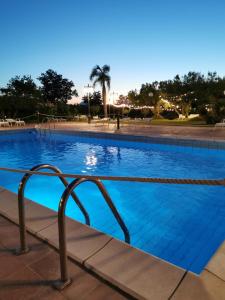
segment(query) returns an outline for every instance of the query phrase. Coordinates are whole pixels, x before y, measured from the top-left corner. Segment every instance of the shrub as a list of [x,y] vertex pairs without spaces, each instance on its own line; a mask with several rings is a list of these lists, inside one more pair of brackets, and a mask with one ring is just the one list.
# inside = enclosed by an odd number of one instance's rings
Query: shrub
[[179,118],[179,115],[176,111],[172,110],[165,110],[160,113],[160,114],[163,118],[171,120]]

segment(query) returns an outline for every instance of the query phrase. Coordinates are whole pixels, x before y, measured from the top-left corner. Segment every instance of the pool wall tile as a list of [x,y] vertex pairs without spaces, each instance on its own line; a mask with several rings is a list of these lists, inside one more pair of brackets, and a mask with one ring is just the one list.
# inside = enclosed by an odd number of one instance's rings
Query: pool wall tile
[[130,141],[140,142],[145,143],[149,143],[164,144],[181,146],[192,147],[206,148],[213,149],[225,149],[225,142],[223,141],[209,140],[187,139],[172,137],[157,137],[138,135],[131,135],[120,133],[122,134],[112,133],[108,133],[94,132],[86,131],[64,130],[59,130],[57,129],[52,131],[52,134],[56,133],[73,135],[96,138],[110,139]]

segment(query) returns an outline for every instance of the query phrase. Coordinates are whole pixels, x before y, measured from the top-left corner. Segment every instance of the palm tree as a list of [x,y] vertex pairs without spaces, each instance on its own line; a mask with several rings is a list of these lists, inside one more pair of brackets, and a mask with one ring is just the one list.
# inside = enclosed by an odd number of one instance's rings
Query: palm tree
[[106,119],[107,115],[107,111],[106,94],[106,84],[109,90],[110,89],[110,85],[111,79],[110,74],[109,76],[110,66],[108,65],[104,65],[102,68],[98,65],[93,68],[91,73],[90,75],[90,79],[91,81],[94,80],[93,85],[94,86],[98,83],[99,83],[102,89],[102,93],[104,109],[104,116]]

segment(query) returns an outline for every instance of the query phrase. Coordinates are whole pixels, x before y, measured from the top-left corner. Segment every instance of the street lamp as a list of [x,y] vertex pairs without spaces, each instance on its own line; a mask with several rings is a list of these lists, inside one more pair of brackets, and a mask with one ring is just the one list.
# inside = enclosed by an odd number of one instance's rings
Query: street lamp
[[93,85],[92,87],[89,83],[87,86],[84,86],[84,90],[86,95],[87,95],[88,101],[88,122],[90,125],[91,121],[91,117],[90,104],[90,94],[93,93]]
[[113,112],[113,119],[115,119],[115,107],[114,106],[115,96],[119,96],[117,95],[119,94],[113,91],[110,95],[112,96]]

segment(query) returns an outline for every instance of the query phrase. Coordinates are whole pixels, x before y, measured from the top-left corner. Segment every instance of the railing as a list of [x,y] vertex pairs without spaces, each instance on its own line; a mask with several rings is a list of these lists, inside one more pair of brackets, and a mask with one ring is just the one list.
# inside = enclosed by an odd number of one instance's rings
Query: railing
[[57,288],[62,289],[71,282],[68,275],[67,260],[66,232],[65,219],[65,215],[66,205],[69,197],[78,186],[83,183],[89,181],[95,183],[102,194],[105,200],[122,230],[125,238],[125,242],[130,243],[130,237],[129,232],[123,220],[117,210],[113,202],[110,197],[101,181],[97,179],[93,179],[79,178],[81,179],[76,179],[69,184],[65,190],[62,196],[59,204],[58,215],[58,221],[59,243],[60,262],[61,270],[61,283],[57,284]]
[[[40,173],[50,176],[57,176],[62,182],[66,188],[62,196],[59,204],[58,215],[59,244],[60,261],[61,277],[61,281],[57,282],[55,285],[56,288],[61,290],[71,282],[71,281],[68,275],[67,260],[66,234],[65,221],[65,215],[66,205],[69,197],[72,196],[75,202],[78,206],[83,214],[87,225],[90,225],[90,219],[88,214],[78,198],[74,191],[76,187],[85,182],[89,181],[94,183],[98,188],[106,202],[108,206],[111,210],[117,222],[121,228],[124,234],[125,242],[130,244],[130,237],[129,232],[124,222],[116,208],[111,198],[107,192],[102,182],[98,178],[93,179],[89,178],[77,178],[69,184],[65,178],[66,176],[57,167],[47,164],[42,164],[34,167],[26,171],[21,181],[19,185],[18,192],[18,207],[19,217],[20,239],[20,249],[15,253],[18,255],[27,253],[29,250],[26,239],[25,211],[24,202],[24,193],[26,185],[28,181],[31,176]],[[54,171],[56,173],[37,172],[42,169],[49,169]],[[12,169],[4,168],[0,168],[0,170],[5,170],[12,171]],[[20,171],[16,170],[20,173],[24,173]]]
[[[26,173],[23,177],[19,185],[18,194],[18,210],[19,214],[20,236],[20,248],[17,254],[22,254],[28,252],[29,250],[27,246],[26,237],[25,215],[24,202],[24,193],[26,185],[29,179],[32,175],[33,174],[30,174]],[[61,170],[54,166],[47,164],[41,164],[32,168],[31,171],[37,171],[43,169],[49,169],[55,172],[65,187],[69,186],[67,181],[64,177],[60,177],[62,173]],[[71,195],[74,201],[77,205],[81,211],[84,216],[86,224],[90,226],[90,219],[88,214],[84,207],[81,203],[77,196],[73,191]]]
[[[208,180],[202,179],[185,179],[163,178],[140,178],[136,177],[106,176],[95,176],[75,174],[50,173],[44,172],[34,171],[34,168],[30,170],[12,169],[8,168],[0,167],[0,171],[4,171],[22,173],[26,173],[21,182],[19,190],[20,197],[22,197],[19,202],[20,218],[24,220],[21,226],[24,230],[20,230],[20,234],[25,236],[24,203],[23,199],[24,185],[27,181],[31,175],[58,176],[62,181],[62,178],[75,178],[69,185],[66,185],[66,189],[62,195],[59,205],[58,216],[59,240],[60,267],[61,269],[61,280],[54,285],[59,289],[62,289],[68,285],[69,285],[71,281],[68,274],[67,261],[66,233],[65,224],[65,212],[66,206],[69,196],[73,193],[75,188],[82,183],[86,181],[90,181],[95,183],[98,187],[115,217],[117,221],[124,233],[125,239],[126,242],[130,242],[130,238],[128,230],[125,224],[119,214],[111,199],[100,180],[120,181],[137,182],[151,183],[168,184],[190,184],[197,185],[220,186],[225,186],[225,179]],[[24,179],[24,184],[21,183]],[[27,250],[26,246],[24,250]]]

